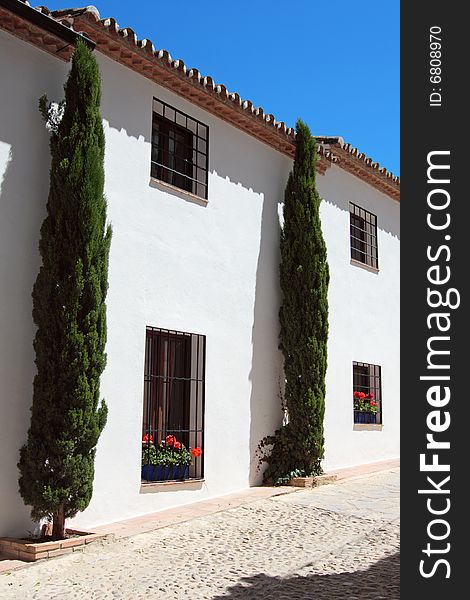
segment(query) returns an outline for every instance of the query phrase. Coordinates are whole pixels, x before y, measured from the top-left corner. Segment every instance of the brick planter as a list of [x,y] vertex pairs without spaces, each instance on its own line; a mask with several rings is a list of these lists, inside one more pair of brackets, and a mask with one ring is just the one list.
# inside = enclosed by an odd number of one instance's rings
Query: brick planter
[[337,480],[337,475],[332,475],[324,474],[324,475],[305,477],[294,477],[289,481],[289,485],[295,487],[307,488],[320,486],[321,485],[332,483]]
[[289,481],[289,485],[295,487],[303,487],[301,488],[309,487],[313,487],[314,483],[314,477],[294,477]]
[[7,558],[33,562],[45,558],[50,558],[61,555],[83,550],[86,545],[98,539],[103,539],[106,535],[70,529],[66,529],[66,533],[78,536],[62,540],[42,542],[35,542],[14,538],[0,538],[0,554]]

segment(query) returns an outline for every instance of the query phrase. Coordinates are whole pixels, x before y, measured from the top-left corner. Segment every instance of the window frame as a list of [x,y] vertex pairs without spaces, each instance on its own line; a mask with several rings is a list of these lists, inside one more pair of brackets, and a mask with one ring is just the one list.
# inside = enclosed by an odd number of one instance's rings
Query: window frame
[[[208,201],[209,141],[209,126],[158,98],[153,97],[152,112],[151,152],[150,168],[151,178]],[[187,137],[190,142],[183,142],[184,149],[181,156],[169,149],[170,131],[181,137]],[[174,160],[186,162],[185,169],[179,170],[174,168]],[[183,178],[183,184],[174,182],[174,178]],[[155,133],[157,121],[159,123],[158,134]]]
[[[186,481],[203,479],[204,475],[205,390],[206,357],[206,335],[198,334],[147,326],[145,340],[143,409],[142,416],[142,439],[153,440],[156,446],[169,435],[173,435],[188,448],[200,447],[203,452],[199,457],[194,457]],[[184,423],[182,428],[172,427],[175,423],[174,413],[179,413]],[[175,395],[179,408],[175,409],[171,402]],[[184,342],[178,349],[177,342]],[[141,480],[146,483],[146,479]]]
[[378,244],[378,237],[377,216],[369,211],[351,202],[349,203],[350,221],[350,252],[352,261],[365,265],[375,270],[379,270]]
[[[353,414],[353,421],[354,425],[363,423],[368,424],[383,425],[382,379],[382,369],[380,365],[356,361],[353,361],[352,366]],[[373,419],[369,417],[364,420],[356,413],[360,412],[354,409],[354,392],[362,392],[369,394],[372,390],[374,394],[374,399],[378,404],[378,411]],[[373,413],[363,411],[362,415],[370,415]]]

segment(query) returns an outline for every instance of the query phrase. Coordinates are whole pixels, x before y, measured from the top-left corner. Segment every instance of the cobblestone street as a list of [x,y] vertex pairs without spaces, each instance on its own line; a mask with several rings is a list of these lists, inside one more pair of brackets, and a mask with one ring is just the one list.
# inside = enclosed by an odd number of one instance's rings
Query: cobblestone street
[[182,600],[217,599],[322,600],[399,600],[399,468],[394,468],[315,488],[255,501],[239,507],[122,540],[97,542],[84,551],[45,561],[0,576],[0,596],[2,600],[26,598],[38,600],[106,600],[175,599]]

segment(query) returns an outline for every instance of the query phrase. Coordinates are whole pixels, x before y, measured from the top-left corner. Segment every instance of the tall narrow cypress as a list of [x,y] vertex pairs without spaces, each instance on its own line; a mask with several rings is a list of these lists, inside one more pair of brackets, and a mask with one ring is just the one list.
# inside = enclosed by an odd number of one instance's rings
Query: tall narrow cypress
[[[71,69],[65,87],[65,105],[61,119],[49,112],[51,163],[47,215],[42,225],[39,247],[42,263],[33,290],[33,318],[37,328],[34,344],[37,372],[34,380],[31,422],[27,442],[20,450],[20,492],[26,504],[32,506],[31,516],[36,521],[46,518],[53,521],[52,535],[55,539],[65,537],[65,518],[71,518],[88,506],[92,495],[96,446],[107,417],[107,406],[100,398],[100,376],[105,366],[107,276],[111,229],[106,224],[106,202],[104,196],[104,135],[100,110],[101,83],[98,65],[90,50],[79,41],[73,55]],[[42,113],[46,106],[42,98]]]
[[265,478],[271,478],[276,482],[286,481],[293,475],[321,474],[321,463],[324,453],[324,438],[323,427],[325,403],[325,380],[327,363],[328,313],[328,298],[329,273],[326,248],[322,232],[319,209],[321,200],[316,188],[316,142],[307,126],[300,119],[296,126],[296,147],[294,164],[286,185],[280,246],[281,255],[280,270],[280,283],[283,295],[280,311],[280,347],[284,356],[285,390],[284,397],[287,414],[287,423],[274,435],[263,440],[262,445],[272,444]]

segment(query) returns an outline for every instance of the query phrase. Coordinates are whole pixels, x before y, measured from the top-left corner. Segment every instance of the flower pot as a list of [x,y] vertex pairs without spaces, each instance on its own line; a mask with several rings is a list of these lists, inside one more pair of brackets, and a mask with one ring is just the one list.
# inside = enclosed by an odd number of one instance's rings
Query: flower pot
[[184,465],[165,467],[157,465],[143,465],[141,475],[142,479],[148,481],[157,481],[180,480],[189,478],[189,465]]
[[150,481],[156,481],[158,480],[157,473],[157,466],[153,465],[151,465],[145,464],[147,465],[142,465],[141,473],[141,477],[143,480]]
[[354,423],[358,423],[375,424],[376,422],[376,417],[377,417],[376,413],[361,411],[354,411]]
[[169,479],[187,479],[189,476],[189,465],[181,465],[179,466],[175,466],[172,468],[170,468],[170,475]]

